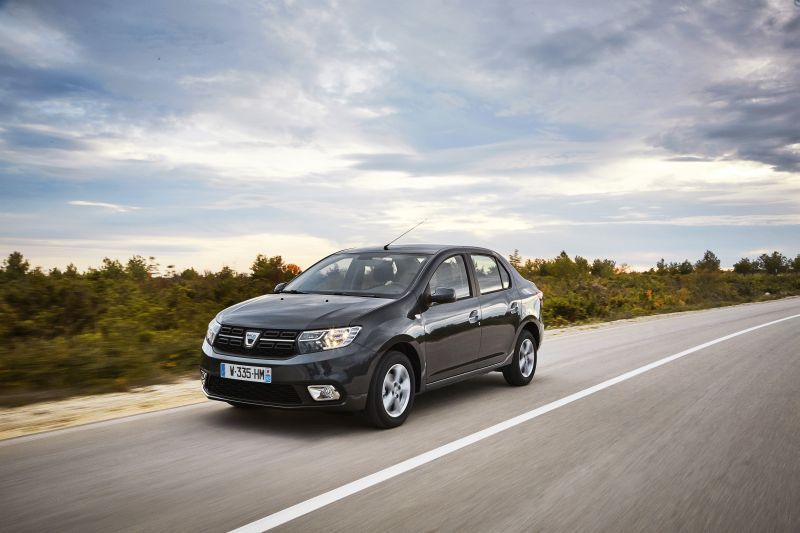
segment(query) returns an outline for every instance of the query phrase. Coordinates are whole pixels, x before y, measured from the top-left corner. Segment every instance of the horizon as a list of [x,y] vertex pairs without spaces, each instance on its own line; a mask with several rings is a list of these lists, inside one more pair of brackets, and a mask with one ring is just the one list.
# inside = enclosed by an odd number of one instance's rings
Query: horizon
[[[284,263],[298,266],[303,271],[328,255],[321,256],[307,264],[301,264],[280,253],[270,253],[256,252],[249,264],[244,267],[235,267],[225,264],[216,269],[202,268],[190,265],[181,265],[161,262],[157,256],[146,256],[138,253],[127,257],[114,257],[106,256],[93,263],[80,265],[73,262],[62,265],[55,265],[47,267],[38,264],[23,252],[19,250],[15,250],[10,253],[20,253],[25,261],[28,261],[31,270],[38,268],[47,274],[55,268],[62,272],[70,265],[75,266],[78,272],[83,274],[93,269],[100,270],[105,260],[117,261],[124,267],[130,259],[139,258],[158,267],[153,277],[167,277],[170,269],[179,275],[186,270],[193,270],[201,274],[219,272],[226,267],[239,274],[247,274],[251,272],[251,267],[260,254],[268,258],[280,256]],[[625,272],[645,273],[657,268],[656,262],[652,265],[632,265],[618,261],[612,257],[586,257],[579,254],[571,254],[564,249],[560,253],[550,257],[531,257],[520,255],[522,262],[542,260],[552,260],[562,253],[566,253],[570,259],[574,260],[579,257],[586,259],[590,264],[595,260],[609,260],[614,261],[617,269],[621,269]],[[683,258],[661,258],[667,265],[671,263],[680,264],[687,261],[694,266],[702,257],[706,251],[715,252],[707,249],[696,258],[687,257]],[[779,253],[789,261],[794,259],[795,255],[779,250],[761,252],[766,254]],[[720,271],[733,271],[733,264],[729,265],[720,263]],[[401,244],[415,245],[434,244],[429,243],[414,242]],[[500,254],[509,259],[512,254],[519,251],[515,249],[509,254]],[[8,258],[8,253],[2,260],[4,265]],[[348,248],[331,252],[346,252]],[[758,259],[758,256],[739,259]],[[800,257],[800,252],[795,256]]]
[[217,271],[224,265],[245,273],[258,253],[282,256],[303,267],[336,250],[389,240],[420,220],[429,220],[411,235],[418,241],[468,243],[528,257],[551,258],[563,250],[588,258],[608,258],[641,270],[666,261],[695,260],[710,248],[728,269],[737,260],[777,250],[791,258],[800,251],[800,32],[800,9],[789,0],[712,5],[622,1],[611,4],[535,5],[523,1],[497,5],[408,3],[268,4],[111,3],[108,8],[65,2],[0,2],[0,217],[0,253],[5,257],[16,249],[42,268],[100,265],[102,258],[156,257],[161,263]]

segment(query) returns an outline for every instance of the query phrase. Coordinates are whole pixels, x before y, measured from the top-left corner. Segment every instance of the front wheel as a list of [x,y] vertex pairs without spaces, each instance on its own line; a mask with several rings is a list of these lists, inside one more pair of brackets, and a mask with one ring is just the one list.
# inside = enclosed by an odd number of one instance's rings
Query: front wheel
[[367,416],[372,424],[379,428],[384,429],[396,427],[402,424],[408,416],[413,405],[415,386],[413,368],[407,356],[401,352],[391,351],[384,356],[378,365],[372,379],[366,409]]
[[503,375],[509,385],[520,386],[527,385],[532,379],[536,369],[537,359],[537,355],[535,339],[531,333],[527,331],[523,331],[518,339],[514,355],[510,364],[503,368]]

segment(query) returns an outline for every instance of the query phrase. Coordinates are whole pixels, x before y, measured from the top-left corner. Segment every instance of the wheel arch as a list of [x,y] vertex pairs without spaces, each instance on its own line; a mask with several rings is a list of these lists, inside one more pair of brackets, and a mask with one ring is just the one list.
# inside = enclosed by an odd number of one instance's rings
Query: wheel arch
[[398,351],[406,355],[411,363],[414,374],[415,388],[415,394],[420,392],[425,389],[422,385],[422,378],[424,367],[418,346],[416,344],[411,337],[406,337],[402,336],[393,339],[384,344],[379,352],[380,356],[375,358],[375,361],[371,370],[370,375],[374,372],[378,362],[387,353],[391,351]]
[[542,334],[541,329],[538,323],[533,319],[529,319],[523,323],[518,334],[518,338],[523,332],[527,331],[531,333],[535,339],[537,352],[541,345],[542,339]]

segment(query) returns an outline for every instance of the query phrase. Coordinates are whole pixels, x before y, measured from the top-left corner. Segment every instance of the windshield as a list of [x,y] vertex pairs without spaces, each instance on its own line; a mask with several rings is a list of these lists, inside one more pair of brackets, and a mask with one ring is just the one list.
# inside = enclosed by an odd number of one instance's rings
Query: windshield
[[382,253],[338,254],[329,257],[308,269],[284,288],[282,292],[333,294],[395,298],[404,293],[415,278],[429,256],[421,254],[410,254],[387,251]]

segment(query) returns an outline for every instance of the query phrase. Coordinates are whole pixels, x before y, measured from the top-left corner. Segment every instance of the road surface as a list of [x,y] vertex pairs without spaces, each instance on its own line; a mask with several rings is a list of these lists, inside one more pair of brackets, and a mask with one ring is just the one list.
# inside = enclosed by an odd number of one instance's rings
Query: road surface
[[800,298],[675,315],[546,338],[535,379],[530,387],[512,388],[496,373],[419,396],[407,424],[390,432],[370,429],[359,416],[262,410],[244,412],[213,402],[0,442],[0,514],[3,531],[226,531],[255,522],[328,491],[338,494],[332,503],[276,527],[283,531],[800,531],[800,317],[786,320],[713,344],[619,382],[350,495],[342,496],[338,488],[381,470],[666,357],[740,331],[800,313]]

